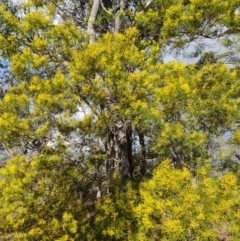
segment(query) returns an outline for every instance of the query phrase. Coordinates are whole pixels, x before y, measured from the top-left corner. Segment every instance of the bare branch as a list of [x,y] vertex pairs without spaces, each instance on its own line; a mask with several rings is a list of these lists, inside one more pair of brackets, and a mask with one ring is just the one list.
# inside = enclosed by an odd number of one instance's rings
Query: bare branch
[[[119,32],[121,24],[121,20],[118,11],[115,16],[115,33]],[[119,8],[120,6],[120,10],[124,9],[124,4],[123,0],[121,0],[120,3]]]
[[113,15],[113,13],[107,10],[104,6],[102,0],[100,0],[101,7],[102,7],[104,11],[111,15]]
[[95,30],[93,24],[96,19],[100,4],[100,0],[94,0],[93,3],[93,4],[90,16],[89,17],[88,22],[87,31],[90,37],[90,38],[89,42],[92,43],[95,41],[95,34],[96,36]]
[[144,9],[147,9],[153,1],[154,0],[148,0],[144,7]]

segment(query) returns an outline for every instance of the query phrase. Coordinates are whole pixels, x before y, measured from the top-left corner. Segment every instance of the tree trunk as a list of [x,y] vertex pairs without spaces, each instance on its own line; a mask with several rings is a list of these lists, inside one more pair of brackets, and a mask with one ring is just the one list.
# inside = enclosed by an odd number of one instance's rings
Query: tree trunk
[[[115,122],[114,131],[114,137],[116,145],[116,152],[117,156],[119,172],[124,179],[132,179],[133,177],[132,154],[132,127],[129,121],[123,120],[124,119],[119,119]],[[115,33],[119,32],[121,28],[121,19],[119,14],[118,11],[122,10],[125,8],[125,4],[123,0],[119,0],[117,6],[117,10],[115,14]]]
[[132,129],[131,125],[127,122],[123,120],[118,120],[115,125],[115,134],[114,132],[115,137],[117,152],[117,156],[119,168],[119,171],[122,177],[126,179],[132,179],[132,174],[133,170],[132,163]]
[[146,171],[146,148],[145,143],[144,134],[139,131],[138,132],[139,139],[140,149],[141,147],[140,152],[141,152],[140,155],[140,173],[142,177],[145,175]]

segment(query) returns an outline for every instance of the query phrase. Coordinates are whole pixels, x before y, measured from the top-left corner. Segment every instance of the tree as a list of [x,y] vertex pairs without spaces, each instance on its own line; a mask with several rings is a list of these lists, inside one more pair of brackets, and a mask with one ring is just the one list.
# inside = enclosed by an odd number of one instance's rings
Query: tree
[[[10,11],[9,6],[4,1],[0,6],[0,21],[5,30],[0,33],[0,51],[2,56],[10,61],[14,84],[0,102],[0,143],[9,154],[9,159],[18,160],[26,160],[32,164],[38,156],[50,161],[53,153],[60,159],[64,169],[66,165],[73,165],[89,184],[76,199],[80,199],[85,204],[89,202],[86,196],[94,202],[96,196],[103,198],[108,195],[112,181],[112,175],[120,174],[119,193],[120,200],[130,180],[137,183],[152,176],[152,168],[167,158],[171,160],[175,168],[188,168],[195,175],[202,164],[212,157],[213,140],[228,131],[235,135],[239,112],[239,80],[238,59],[236,55],[231,69],[224,61],[229,58],[229,51],[219,54],[213,52],[203,53],[197,65],[177,62],[165,63],[162,60],[169,51],[177,52],[186,50],[188,45],[204,39],[217,39],[230,48],[237,48],[237,42],[232,40],[239,38],[239,4],[238,0],[220,2],[214,1],[157,0],[139,1],[103,1],[99,0],[87,1],[65,0],[30,0],[19,4],[17,13]],[[44,171],[36,169],[37,174],[45,176]],[[50,175],[50,182],[54,183],[55,177]],[[23,192],[27,194],[29,190],[24,187]],[[1,228],[6,232],[12,228]],[[16,236],[21,231],[16,228]],[[46,189],[42,194],[47,197]],[[70,179],[63,177],[63,182]],[[82,180],[77,180],[80,186]],[[6,202],[7,207],[12,202]]]

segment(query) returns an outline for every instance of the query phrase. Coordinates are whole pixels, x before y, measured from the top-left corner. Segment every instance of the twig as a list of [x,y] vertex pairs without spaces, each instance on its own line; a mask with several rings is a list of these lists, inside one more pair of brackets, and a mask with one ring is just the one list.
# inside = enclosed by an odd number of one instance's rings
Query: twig
[[102,0],[100,0],[101,7],[102,7],[104,11],[111,15],[113,15],[113,13],[107,10],[104,6]]

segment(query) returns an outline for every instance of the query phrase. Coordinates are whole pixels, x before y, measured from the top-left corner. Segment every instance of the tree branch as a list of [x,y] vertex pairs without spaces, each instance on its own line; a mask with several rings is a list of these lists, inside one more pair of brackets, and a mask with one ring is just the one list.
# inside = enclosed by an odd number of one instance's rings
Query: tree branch
[[144,6],[145,11],[150,5],[153,1],[154,0],[148,0],[146,4]]
[[[115,33],[119,32],[121,24],[121,20],[118,12],[117,10],[115,17],[115,32],[114,30]],[[124,8],[124,4],[123,0],[121,0],[119,4],[120,9],[118,10],[123,10]]]
[[101,7],[102,7],[104,11],[111,15],[113,15],[113,13],[107,10],[104,6],[102,0],[100,0]]
[[92,9],[88,20],[87,31],[90,37],[90,38],[89,42],[92,43],[95,41],[95,35],[96,35],[95,31],[94,26],[93,24],[96,19],[100,4],[100,0],[94,0],[93,3]]

